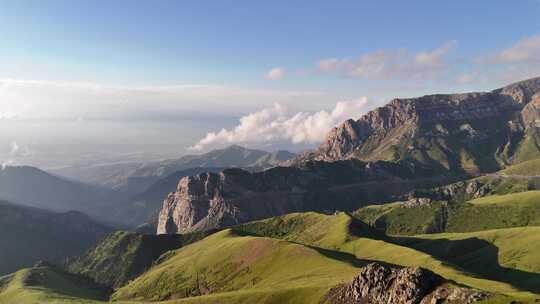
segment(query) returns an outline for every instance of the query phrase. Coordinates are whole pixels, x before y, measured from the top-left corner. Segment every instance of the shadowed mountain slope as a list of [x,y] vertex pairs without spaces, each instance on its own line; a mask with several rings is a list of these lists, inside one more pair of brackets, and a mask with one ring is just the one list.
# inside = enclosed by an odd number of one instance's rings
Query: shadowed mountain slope
[[101,285],[113,288],[119,288],[138,276],[151,267],[156,260],[163,254],[171,250],[177,249],[201,239],[212,232],[201,232],[183,235],[143,235],[136,233],[124,231],[118,231],[109,235],[101,241],[94,247],[83,255],[68,260],[65,264],[67,269],[71,272],[84,275],[91,278]]
[[91,184],[95,184],[118,190],[133,195],[142,193],[159,180],[164,178],[178,171],[201,167],[216,168],[228,168],[235,167],[244,168],[250,171],[256,171],[275,166],[284,161],[294,158],[296,155],[287,151],[281,151],[269,152],[241,147],[241,146],[234,145],[221,149],[217,149],[206,153],[193,155],[186,155],[177,159],[169,159],[140,164],[133,163],[96,166],[88,168],[87,167],[75,168],[66,168],[54,171],[56,174]]
[[92,246],[101,238],[112,230],[94,222],[87,216],[78,212],[56,213],[31,207],[25,207],[11,204],[0,200],[0,275],[15,271],[21,268],[30,266],[39,260],[59,261],[69,256],[81,254]]
[[69,211],[73,210],[83,212],[98,218],[103,218],[104,209],[110,208],[113,204],[120,196],[113,191],[68,180],[55,176],[34,167],[22,166],[12,167],[8,166],[0,171],[0,197],[15,203],[56,211]]

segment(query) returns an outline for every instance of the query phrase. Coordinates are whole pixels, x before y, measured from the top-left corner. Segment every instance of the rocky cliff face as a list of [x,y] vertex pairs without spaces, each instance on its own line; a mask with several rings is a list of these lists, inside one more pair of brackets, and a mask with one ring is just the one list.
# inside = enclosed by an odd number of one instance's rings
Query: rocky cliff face
[[359,275],[348,284],[334,288],[328,294],[322,302],[328,304],[347,304],[358,303],[381,304],[393,303],[394,304],[404,304],[459,303],[472,303],[487,298],[487,294],[482,292],[461,288],[449,287],[445,284],[445,280],[441,277],[427,270],[420,268],[392,268],[375,263],[372,263],[362,268]]
[[[180,180],[176,191],[168,195],[159,216],[157,234],[177,233],[231,226],[248,221],[276,216],[292,212],[350,210],[357,208],[359,204],[366,201],[380,200],[406,191],[397,186],[389,190],[386,183],[405,183],[414,176],[428,173],[406,164],[379,162],[367,163],[355,160],[328,163],[324,162],[307,162],[300,166],[292,167],[278,167],[261,172],[252,173],[239,169],[230,169],[217,173],[205,173],[195,176],[185,177]],[[351,191],[356,193],[349,201],[346,197]],[[403,187],[410,191],[411,184]],[[349,191],[342,191],[344,186]]]
[[540,114],[540,77],[508,86],[491,92],[444,95],[435,95],[406,99],[395,99],[383,107],[377,108],[357,120],[349,120],[332,130],[320,147],[299,157],[295,163],[310,159],[330,161],[353,158],[364,160],[400,160],[409,159],[437,167],[441,170],[476,173],[495,170],[515,161],[523,151],[536,147],[536,155],[540,155],[537,146],[527,140],[536,130]]

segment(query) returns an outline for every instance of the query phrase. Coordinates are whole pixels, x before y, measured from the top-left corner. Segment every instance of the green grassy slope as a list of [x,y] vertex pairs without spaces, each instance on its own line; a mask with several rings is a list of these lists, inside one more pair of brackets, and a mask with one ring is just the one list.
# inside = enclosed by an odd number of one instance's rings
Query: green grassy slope
[[[311,221],[305,219],[310,214],[292,214],[276,219],[271,219],[244,225],[237,228],[258,235],[264,235],[269,231],[284,231],[281,237],[294,242],[303,242],[309,245],[321,246],[352,254],[357,258],[363,260],[374,260],[404,266],[420,266],[431,270],[449,279],[461,284],[475,288],[519,297],[530,298],[535,297],[532,293],[521,290],[507,283],[488,279],[471,272],[466,269],[437,258],[428,253],[401,245],[396,241],[378,234],[361,225],[357,228],[355,219],[342,213],[332,216],[316,214],[311,215],[316,219]],[[324,233],[325,227],[330,227],[327,232],[330,237],[309,237],[312,231],[316,231],[315,235]],[[312,222],[321,222],[319,225]],[[297,223],[302,222],[306,224]]]
[[180,235],[144,235],[136,233],[123,231],[118,231],[111,234],[82,256],[68,260],[66,264],[67,269],[74,273],[80,273],[93,279],[100,284],[116,288],[124,285],[130,280],[141,274],[146,270],[164,253],[170,250],[176,249],[204,238],[209,232],[203,232]]
[[[354,156],[364,160],[381,160],[394,161],[407,160],[428,166],[441,172],[466,173],[493,172],[502,168],[514,158],[519,162],[539,156],[538,137],[534,132],[530,132],[523,136],[513,136],[507,124],[501,124],[499,120],[485,119],[441,121],[422,121],[418,124],[406,124],[387,132],[377,132],[369,136],[355,149]],[[482,139],[481,144],[471,145],[470,140],[471,130],[481,130],[486,137]],[[502,121],[507,121],[511,119],[512,114],[508,113],[506,118],[501,117]],[[517,149],[507,149],[518,145]],[[414,136],[403,136],[408,134],[414,134]],[[441,131],[447,134],[440,136]]]
[[394,241],[429,254],[440,259],[448,261],[477,274],[497,280],[510,283],[519,288],[540,293],[540,227],[522,227],[516,228],[503,229],[466,233],[451,233],[416,236],[412,237],[394,238]]
[[272,218],[248,223],[237,226],[232,229],[253,235],[276,238],[329,249],[337,249],[342,244],[357,238],[358,235],[363,235],[367,237],[380,237],[382,235],[370,227],[344,213],[337,213],[332,216],[322,214],[314,212],[307,212],[303,213],[294,213]]
[[424,206],[412,208],[408,208],[397,203],[368,206],[354,212],[355,217],[388,234],[395,235],[410,235],[437,232],[468,232],[504,228],[528,226],[540,226],[540,191],[527,191],[500,195],[492,195],[462,203],[450,204],[435,202],[432,207]]
[[30,268],[23,269],[11,275],[0,278],[0,303],[5,304],[29,304],[52,303],[97,303],[107,298],[108,291],[96,285],[91,281],[83,277],[68,273],[56,267],[48,265],[43,265]]
[[513,162],[514,164],[536,159],[540,158],[540,128],[534,127],[536,128],[530,128],[526,133],[522,141],[518,145],[514,157]]
[[540,226],[540,191],[528,191],[524,192],[502,195],[494,195],[476,199],[452,209],[448,217],[447,232],[464,232],[477,231],[501,228],[505,228],[527,226]]
[[329,288],[352,278],[361,264],[352,255],[314,248],[281,240],[263,237],[243,236],[230,230],[226,230],[208,237],[201,241],[172,252],[163,257],[163,261],[124,287],[116,291],[113,296],[113,300],[162,300],[194,296],[208,293],[235,292],[234,299],[241,294],[245,301],[264,303],[316,303]]
[[[490,300],[484,303],[509,303],[517,299],[523,303],[532,303],[540,296],[534,293],[538,280],[540,248],[540,227],[530,227],[457,234],[438,234],[409,237],[387,237],[345,213],[326,215],[314,213],[299,213],[245,224],[210,235],[202,240],[163,255],[156,264],[131,282],[114,293],[112,299],[121,303],[138,303],[152,301],[164,301],[168,303],[232,304],[239,303],[317,303],[330,287],[349,281],[358,272],[358,268],[368,261],[374,260],[396,265],[419,266],[429,269],[458,284],[509,296]],[[47,273],[36,277],[44,278],[36,285],[22,279],[29,270],[16,273],[14,277],[0,280],[0,303],[42,303],[50,300],[54,303],[92,303],[103,295],[92,285],[76,276],[67,278],[65,273],[46,267],[41,269]]]
[[444,227],[441,227],[440,218],[443,206],[442,202],[436,202],[429,206],[421,206],[413,208],[404,207],[399,203],[394,203],[379,205],[372,205],[361,208],[353,212],[354,216],[379,230],[389,234],[410,235],[425,233],[438,232],[444,230]]
[[503,174],[511,175],[534,176],[540,176],[540,159],[534,159],[532,160],[523,162],[512,166],[505,169],[500,172]]

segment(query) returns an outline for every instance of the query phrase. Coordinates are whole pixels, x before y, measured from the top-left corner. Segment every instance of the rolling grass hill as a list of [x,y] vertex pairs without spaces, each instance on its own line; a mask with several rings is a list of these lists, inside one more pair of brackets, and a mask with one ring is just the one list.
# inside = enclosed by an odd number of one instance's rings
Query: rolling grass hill
[[354,216],[385,233],[392,235],[409,235],[438,232],[467,232],[526,226],[540,226],[540,191],[526,191],[501,195],[492,195],[468,201],[463,203],[449,204],[441,202],[435,202],[430,206],[406,207],[399,203],[367,206],[354,212]]
[[539,176],[540,178],[540,159],[535,159],[527,161],[526,161],[509,167],[501,171],[502,174],[510,175],[533,176]]
[[189,246],[169,253],[162,257],[163,261],[130,283],[113,294],[113,300],[139,300],[154,301],[225,292],[238,292],[245,297],[244,301],[255,303],[264,299],[263,303],[316,303],[331,287],[352,278],[361,262],[351,255],[302,245],[281,240],[263,237],[244,236],[231,230],[226,230],[217,233]]
[[[235,228],[256,235],[269,235],[268,232],[273,233],[280,231],[281,237],[289,241],[302,243],[306,245],[319,246],[346,253],[352,254],[360,260],[374,260],[402,266],[420,266],[431,270],[446,278],[463,285],[496,293],[501,293],[521,298],[529,299],[536,297],[533,293],[501,281],[492,280],[488,275],[482,276],[456,264],[452,264],[442,258],[438,258],[427,252],[410,247],[403,246],[398,240],[382,235],[346,214],[341,213],[331,216],[312,213],[304,213],[302,214],[292,214],[277,218],[251,223]],[[273,237],[280,237],[274,233]]]
[[355,211],[353,215],[359,219],[369,224],[382,232],[399,235],[410,235],[443,231],[447,227],[442,227],[439,219],[443,210],[443,204],[440,202],[433,203],[432,206],[420,206],[413,208],[409,208],[402,206],[400,202],[380,205],[372,205],[361,208]]
[[18,303],[22,304],[55,303],[97,303],[107,298],[109,291],[100,287],[86,278],[68,273],[52,265],[44,264],[30,268],[22,269],[11,275],[0,277],[0,304],[9,304]]
[[414,236],[415,237],[394,238],[393,241],[426,253],[443,260],[448,261],[470,271],[482,276],[509,283],[519,288],[532,291],[540,294],[540,227],[522,227],[466,233],[450,233]]
[[[168,303],[230,304],[237,303],[317,303],[330,288],[348,281],[358,273],[360,267],[371,261],[378,261],[392,265],[419,266],[429,269],[459,285],[501,294],[481,303],[498,304],[509,304],[513,301],[531,303],[540,298],[539,286],[540,227],[527,227],[465,233],[432,234],[407,237],[387,236],[345,213],[327,215],[309,212],[292,214],[245,224],[215,233],[189,245],[165,253],[145,272],[114,292],[111,299],[119,303],[139,303],[153,301]],[[21,271],[12,276],[0,280],[0,299],[15,300],[19,303],[40,303],[37,299],[58,299],[58,303],[91,303],[100,299],[93,285],[80,284],[78,275],[69,275],[70,280],[55,287],[43,282],[31,288],[21,283]],[[110,240],[101,244],[103,248],[88,255],[109,266],[106,272],[125,271],[130,268],[129,263],[119,267],[111,265],[134,259],[130,248],[142,247],[139,234],[119,232],[109,236]],[[115,260],[100,259],[99,253],[116,255]],[[124,241],[131,245],[117,246]],[[69,278],[62,275],[57,281]]]
[[540,225],[540,191],[528,191],[526,192],[516,193],[504,195],[493,195],[473,200],[451,211],[448,217],[447,232],[463,232],[487,230],[492,229],[528,226],[536,226]]

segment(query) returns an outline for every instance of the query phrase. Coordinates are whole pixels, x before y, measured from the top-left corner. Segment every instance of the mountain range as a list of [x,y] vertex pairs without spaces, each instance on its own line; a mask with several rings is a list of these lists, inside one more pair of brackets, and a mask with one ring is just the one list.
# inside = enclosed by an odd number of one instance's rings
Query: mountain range
[[0,197],[14,203],[25,205],[58,212],[75,211],[83,212],[98,218],[102,218],[107,209],[111,207],[113,203],[122,197],[116,192],[106,188],[89,185],[59,177],[34,167],[24,166],[8,166],[0,170]]
[[[164,198],[169,192],[174,191],[180,178],[205,172],[216,172],[228,167],[239,167],[255,171],[276,165],[295,156],[294,154],[285,151],[267,152],[243,148],[238,146],[232,146],[222,149],[216,150],[200,155],[189,155],[178,159],[140,165],[122,165],[102,166],[96,171],[89,170],[89,175],[79,176],[77,170],[49,173],[34,167],[24,166],[8,166],[0,171],[0,197],[16,203],[59,212],[72,211],[80,211],[110,225],[133,228],[142,225],[150,225],[154,231],[157,224],[157,218]],[[222,167],[212,167],[218,164]],[[63,176],[57,174],[69,173]],[[115,181],[121,181],[118,185]]]
[[393,161],[404,160],[428,165],[441,171],[476,173],[492,172],[512,164],[539,157],[538,126],[540,115],[540,77],[520,82],[489,92],[442,95],[430,95],[417,98],[395,99],[384,106],[373,110],[357,120],[351,119],[332,130],[323,144],[316,150],[303,155],[299,160],[313,159],[329,161],[352,158],[368,161],[382,160]]
[[181,179],[177,191],[167,197],[160,215],[157,233],[170,233],[224,227],[248,221],[292,212],[315,211],[353,210],[370,203],[398,200],[410,195],[410,190],[423,186],[449,183],[453,177],[465,177],[492,172],[540,156],[540,146],[537,123],[540,118],[540,78],[535,78],[489,92],[446,95],[434,95],[408,99],[395,99],[385,106],[372,111],[357,120],[348,120],[331,131],[321,146],[290,161],[288,168],[272,168],[259,173],[232,170]]
[[238,167],[246,169],[250,171],[256,171],[275,166],[284,161],[294,158],[296,154],[286,151],[281,151],[269,152],[241,147],[236,145],[233,145],[226,148],[214,150],[203,154],[191,155],[186,155],[177,159],[169,159],[160,161],[138,164],[131,163],[127,164],[102,165],[101,166],[66,168],[53,171],[53,173],[75,180],[90,184],[94,184],[106,187],[133,195],[144,192],[149,187],[160,179],[167,177],[175,172],[199,167],[218,168]]
[[[51,256],[57,265],[41,262],[29,267],[31,261],[19,264],[25,268],[0,278],[0,303],[102,303],[108,301],[123,303],[227,303],[421,304],[434,303],[531,304],[540,302],[540,144],[538,134],[540,115],[540,78],[534,78],[488,92],[436,95],[395,100],[356,119],[351,119],[332,129],[320,147],[297,156],[264,156],[235,146],[196,157],[147,165],[129,176],[144,180],[133,195],[106,208],[111,217],[147,222],[139,231],[114,231],[83,253],[81,244],[74,257],[57,261],[66,254]],[[24,216],[7,216],[9,227],[25,227]],[[41,221],[57,218],[58,214],[31,209],[32,213],[47,214]],[[77,220],[85,227],[99,227],[87,221]],[[255,165],[262,156],[266,165]]]
[[40,260],[48,260],[54,262],[60,262],[67,257],[81,254],[92,246],[103,237],[112,231],[109,227],[96,223],[85,214],[74,211],[59,213],[44,210],[32,207],[27,207],[10,203],[5,201],[0,201],[0,275],[6,274],[22,268],[31,266]]

